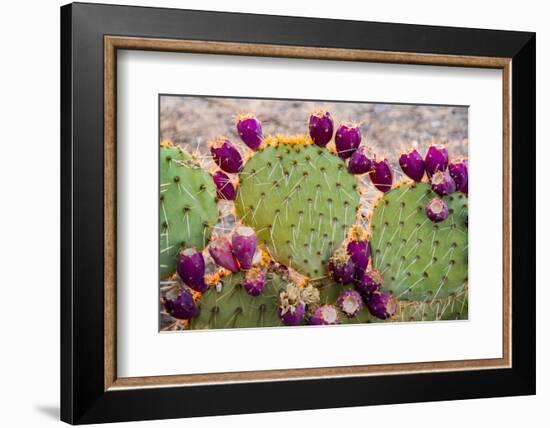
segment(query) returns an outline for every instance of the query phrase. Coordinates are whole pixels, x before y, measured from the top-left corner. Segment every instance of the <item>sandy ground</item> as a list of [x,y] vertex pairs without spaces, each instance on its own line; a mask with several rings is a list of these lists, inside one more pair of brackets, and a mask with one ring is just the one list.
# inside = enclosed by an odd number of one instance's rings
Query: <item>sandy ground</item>
[[331,112],[336,124],[344,122],[360,123],[363,136],[363,142],[372,147],[376,153],[388,155],[391,161],[396,163],[400,150],[409,146],[412,141],[418,141],[422,154],[431,139],[443,140],[448,143],[451,157],[467,156],[468,119],[468,111],[466,107],[354,103],[307,102],[299,101],[193,97],[163,96],[161,100],[161,113],[160,129],[161,139],[169,139],[183,145],[199,146],[202,152],[207,153],[207,142],[223,134],[235,142],[239,142],[235,129],[235,114],[253,112],[261,121],[265,135],[307,133],[307,124],[309,113],[324,108]]

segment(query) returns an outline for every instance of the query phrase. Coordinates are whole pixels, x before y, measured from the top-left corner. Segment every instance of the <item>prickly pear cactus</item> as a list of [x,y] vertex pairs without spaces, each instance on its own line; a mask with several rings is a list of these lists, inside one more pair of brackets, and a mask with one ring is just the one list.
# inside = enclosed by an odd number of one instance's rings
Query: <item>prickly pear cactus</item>
[[[348,285],[344,286],[333,282],[328,282],[319,288],[320,294],[320,304],[330,304],[336,306],[338,298],[342,292],[347,289],[354,289],[353,285]],[[368,309],[365,306],[358,314],[353,317],[349,318],[342,314],[339,318],[340,324],[374,323],[380,321],[369,313]]]
[[432,222],[426,215],[425,208],[428,201],[437,196],[426,183],[407,182],[399,185],[382,196],[375,204],[371,218],[371,245],[373,249],[372,260],[374,267],[382,273],[384,280],[384,288],[391,292],[400,300],[408,300],[431,301],[459,294],[468,285],[468,230],[467,226],[468,204],[467,196],[459,192],[443,197],[449,209],[447,220],[437,223]]
[[[165,277],[174,273],[177,254],[181,251],[177,277],[164,282],[168,291],[176,281],[180,294],[174,298],[161,293],[164,315],[177,321],[168,325],[184,329],[206,329],[392,322],[468,319],[468,164],[466,159],[449,163],[447,146],[432,143],[423,159],[415,145],[399,157],[399,166],[408,179],[400,182],[390,156],[381,158],[366,144],[361,145],[360,126],[340,125],[333,137],[333,119],[326,111],[310,116],[309,136],[263,136],[261,122],[253,115],[240,116],[236,125],[246,152],[226,138],[216,139],[210,148],[215,170],[213,177],[194,163],[191,156],[171,145],[161,146],[161,203],[160,208],[161,275]],[[225,200],[220,203],[221,219],[219,225],[216,193]],[[209,240],[212,228],[216,228],[216,239],[203,251]],[[373,192],[379,195],[373,202]]]
[[209,174],[193,163],[191,156],[181,149],[168,143],[162,143],[160,150],[160,211],[159,215],[160,225],[160,278],[166,278],[175,272],[177,254],[182,248],[191,247],[202,249],[209,240],[211,233],[211,226],[216,224],[218,217],[218,211],[216,197],[216,190]]
[[244,276],[243,272],[238,272],[224,278],[220,283],[222,288],[210,287],[203,295],[200,302],[200,313],[198,317],[190,321],[190,329],[205,329],[267,327],[280,326],[281,322],[277,314],[279,293],[286,288],[286,283],[276,273],[268,273],[266,285],[261,295],[254,297],[246,292],[242,284]]
[[345,162],[325,148],[310,144],[305,137],[286,138],[278,137],[259,150],[249,159],[239,177],[240,181],[236,202],[237,213],[241,221],[255,229],[259,240],[265,244],[274,259],[297,270],[311,279],[326,276],[326,262],[345,237],[347,229],[355,222],[359,201],[357,179],[347,171]]

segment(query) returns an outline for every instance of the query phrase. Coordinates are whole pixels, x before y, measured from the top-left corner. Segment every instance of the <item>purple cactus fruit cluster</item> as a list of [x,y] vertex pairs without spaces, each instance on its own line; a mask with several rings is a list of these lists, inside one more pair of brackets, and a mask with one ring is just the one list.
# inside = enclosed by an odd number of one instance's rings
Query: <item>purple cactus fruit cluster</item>
[[248,270],[252,268],[254,264],[254,258],[256,253],[257,243],[256,235],[254,229],[244,226],[239,226],[234,231],[231,240],[223,236],[214,239],[208,246],[208,250],[212,258],[216,264],[232,272],[236,272],[240,270]]
[[426,214],[429,219],[433,222],[437,223],[443,221],[447,218],[449,213],[447,205],[445,201],[439,197],[435,197],[428,202],[426,206]]
[[246,115],[238,118],[236,126],[237,132],[242,140],[250,149],[255,151],[259,148],[263,141],[263,135],[261,122],[253,115]]
[[351,318],[355,317],[364,307],[363,299],[360,293],[352,288],[349,288],[341,292],[337,300],[338,307],[339,307],[346,317]]
[[369,173],[369,176],[373,185],[380,191],[385,193],[391,190],[393,181],[393,174],[391,166],[387,159],[378,160],[374,159],[373,166]]
[[387,319],[391,317],[396,313],[398,305],[397,300],[392,293],[382,290],[378,290],[371,294],[366,300],[366,305],[370,313],[374,316],[378,318],[383,320]]
[[339,323],[339,316],[337,308],[332,305],[326,304],[317,307],[310,316],[309,321],[309,325],[333,325]]
[[347,253],[349,254],[350,258],[354,265],[354,272],[353,276],[355,280],[359,280],[364,274],[368,266],[370,255],[370,245],[368,240],[359,238],[357,239],[352,239],[348,242],[347,247]]
[[454,181],[456,185],[456,190],[463,193],[468,194],[468,159],[464,159],[449,163],[448,168],[450,174]]
[[320,111],[320,112],[310,115],[309,122],[309,134],[312,140],[317,146],[324,147],[329,143],[332,138],[334,131],[334,127],[333,120],[328,112],[324,111]]
[[209,252],[215,263],[224,268],[232,272],[236,272],[239,271],[239,265],[238,261],[233,253],[233,248],[231,243],[226,237],[220,237],[210,243],[208,248]]
[[239,262],[241,269],[246,270],[252,268],[254,256],[256,251],[257,241],[254,229],[246,226],[240,226],[235,229],[232,238],[233,253]]
[[247,271],[246,270],[245,276],[243,282],[243,286],[246,292],[251,296],[256,297],[260,295],[264,289],[266,282],[266,270],[258,267],[254,267]]
[[362,294],[365,299],[368,299],[374,292],[379,291],[383,283],[383,279],[380,273],[376,270],[372,269],[365,272],[360,280],[356,281],[355,286],[356,290]]
[[360,145],[357,149],[351,156],[348,163],[348,171],[352,174],[360,175],[366,173],[370,171],[373,165],[371,158],[369,158],[368,147],[364,145]]
[[399,163],[401,168],[406,175],[413,180],[417,182],[420,182],[424,176],[425,168],[424,160],[420,154],[414,146],[408,152],[402,153],[399,159]]
[[329,259],[328,264],[328,270],[330,275],[334,280],[336,282],[342,284],[348,284],[352,282],[354,277],[355,271],[355,265],[351,257],[346,250],[339,248],[341,249],[336,250],[333,256]]
[[408,177],[417,182],[422,180],[425,172],[430,180],[433,190],[441,196],[450,194],[456,191],[464,193],[468,193],[468,160],[464,159],[453,162],[449,162],[448,150],[446,146],[439,144],[433,144],[428,147],[424,160],[415,147],[411,148],[408,152],[402,153],[399,159],[399,163],[403,171]]
[[207,289],[207,285],[204,279],[205,271],[205,262],[202,253],[193,248],[187,248],[179,254],[177,266],[177,272],[182,281],[188,286],[194,290],[199,292],[203,292]]
[[437,144],[431,144],[428,149],[424,161],[425,169],[428,176],[430,178],[438,171],[446,171],[448,164],[448,150],[446,146]]
[[220,169],[228,173],[239,173],[243,166],[242,158],[236,147],[227,139],[223,138],[218,138],[212,145],[210,149],[213,159]]
[[197,317],[200,313],[200,309],[195,302],[191,293],[187,288],[181,288],[177,296],[173,299],[165,298],[164,302],[164,306],[167,312],[173,317],[179,319],[189,319]]
[[361,296],[365,305],[371,314],[376,317],[384,320],[394,315],[397,310],[397,301],[392,293],[382,290],[383,280],[382,275],[376,270],[367,270],[364,274],[361,279],[355,282],[355,290],[351,290]]
[[236,194],[236,190],[234,185],[228,175],[222,171],[218,170],[213,175],[213,180],[217,190],[217,194],[220,199],[229,200],[235,200]]
[[358,149],[361,142],[361,134],[359,126],[347,125],[343,124],[338,128],[336,132],[335,139],[336,150],[339,157],[343,159],[347,159],[351,157],[356,150]]

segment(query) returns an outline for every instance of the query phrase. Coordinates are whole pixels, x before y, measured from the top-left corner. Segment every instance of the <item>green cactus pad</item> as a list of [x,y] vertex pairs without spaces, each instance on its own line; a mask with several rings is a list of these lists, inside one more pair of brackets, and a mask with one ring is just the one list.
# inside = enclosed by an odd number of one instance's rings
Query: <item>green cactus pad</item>
[[431,321],[454,320],[462,320],[468,318],[468,305],[467,290],[455,296],[450,296],[446,298],[423,302],[413,301],[399,301],[399,311],[392,317],[391,321],[403,322],[410,321]]
[[[352,286],[345,286],[332,282],[319,286],[320,298],[320,304],[331,304],[338,308],[337,300],[341,292],[349,288],[355,288]],[[349,318],[340,312],[340,324],[348,324],[371,323],[382,322],[380,320],[370,314],[367,308],[365,306],[355,317]]]
[[342,160],[324,148],[304,143],[287,144],[283,141],[275,145],[269,145],[255,153],[247,163],[240,175],[240,184],[236,201],[237,213],[243,223],[255,228],[259,241],[265,243],[274,259],[281,263],[292,267],[310,278],[319,278],[326,275],[326,262],[335,249],[341,244],[349,226],[355,222],[359,201],[359,195],[356,177],[348,173]]
[[266,327],[282,326],[277,311],[279,293],[286,288],[287,283],[274,273],[268,273],[264,290],[259,296],[253,297],[246,292],[242,285],[244,274],[239,272],[223,278],[221,291],[217,291],[216,287],[211,287],[204,293],[200,302],[200,315],[191,321],[190,329],[212,329]]
[[160,147],[160,211],[159,215],[160,225],[160,277],[165,278],[174,273],[176,268],[176,257],[182,247],[204,248],[211,234],[211,227],[217,223],[218,211],[216,197],[216,190],[211,176],[192,162],[191,156],[178,147],[165,145]]
[[468,274],[468,229],[467,225],[468,205],[467,196],[461,193],[454,193],[443,198],[448,205],[449,215],[445,221],[438,223],[431,222],[425,212],[425,206],[432,198],[437,196],[426,183],[407,183],[398,185],[376,202],[371,218],[372,265],[382,273],[384,280],[383,288],[390,291],[400,300],[430,301],[458,294],[466,287]]

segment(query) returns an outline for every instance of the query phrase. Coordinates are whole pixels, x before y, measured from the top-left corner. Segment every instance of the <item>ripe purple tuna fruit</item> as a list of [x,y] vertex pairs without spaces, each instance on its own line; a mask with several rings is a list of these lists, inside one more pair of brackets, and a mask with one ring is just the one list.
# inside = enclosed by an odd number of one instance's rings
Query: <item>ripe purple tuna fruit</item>
[[315,309],[309,320],[309,325],[331,325],[338,324],[339,320],[338,313],[337,309],[332,305],[322,305]]
[[380,319],[384,320],[389,318],[394,315],[397,310],[397,301],[391,293],[384,291],[377,291],[370,296],[366,301],[367,308],[372,315]]
[[355,317],[364,307],[363,299],[359,292],[353,289],[349,288],[341,292],[337,300],[337,303],[342,312],[349,318]]
[[337,153],[340,158],[346,159],[352,156],[353,152],[359,147],[361,140],[361,133],[359,127],[355,126],[342,125],[336,130],[335,142]]
[[321,147],[325,147],[332,138],[334,130],[333,120],[328,112],[324,111],[320,111],[320,112],[312,114],[309,119],[309,133],[311,138],[315,144]]
[[456,185],[456,190],[463,193],[468,193],[468,160],[460,160],[462,161],[453,162],[449,163],[448,169],[450,174],[454,181]]
[[380,161],[374,160],[373,167],[369,172],[369,176],[373,185],[380,191],[385,192],[391,190],[393,179],[393,175],[391,167],[389,163],[386,159]]
[[352,155],[348,163],[348,171],[353,174],[363,174],[370,171],[372,167],[372,160],[368,156],[368,148],[365,146],[360,146]]
[[425,168],[423,159],[419,152],[415,148],[411,148],[409,152],[402,153],[399,159],[399,163],[403,171],[408,177],[417,182],[421,181],[424,175]]
[[283,324],[287,326],[294,326],[299,325],[302,321],[304,317],[305,313],[305,305],[303,302],[299,302],[294,305],[287,308],[278,308],[278,314],[280,319]]
[[237,131],[241,139],[248,147],[254,151],[258,149],[261,144],[263,140],[263,136],[261,123],[255,116],[251,115],[247,115],[239,118],[236,125]]
[[250,295],[255,297],[261,294],[265,286],[266,282],[266,270],[259,268],[252,268],[246,272],[245,277],[243,281],[243,286],[246,292]]
[[456,190],[456,186],[454,181],[450,175],[448,171],[436,171],[431,179],[432,190],[441,196],[448,195],[452,193]]
[[448,163],[448,149],[443,145],[431,145],[428,149],[424,160],[424,164],[427,175],[430,177],[437,171],[445,171],[447,167]]
[[190,291],[186,288],[182,288],[178,294],[175,299],[165,299],[164,306],[167,312],[173,317],[179,319],[190,319],[195,317],[199,315],[200,311],[199,307],[196,304]]
[[224,171],[228,173],[237,173],[241,170],[243,165],[241,155],[234,145],[229,140],[222,138],[216,140],[211,147],[211,153],[216,164]]
[[352,282],[355,271],[355,265],[350,256],[346,251],[342,249],[338,249],[334,254],[328,261],[328,269],[331,277],[337,282],[343,284],[347,284]]
[[433,222],[437,223],[443,221],[447,218],[449,213],[447,205],[445,201],[437,197],[431,199],[426,206],[426,214],[429,219]]
[[367,298],[375,292],[379,291],[383,283],[383,279],[380,273],[376,270],[370,270],[365,272],[361,279],[356,282],[355,285],[356,290],[363,294],[364,297]]
[[236,191],[234,186],[229,177],[223,172],[218,170],[213,174],[213,180],[217,190],[217,194],[220,199],[230,200],[234,200],[236,196]]
[[251,268],[256,248],[257,242],[255,232],[251,227],[241,226],[234,231],[232,238],[233,253],[239,262],[241,269],[247,270]]
[[220,237],[210,243],[208,248],[210,254],[216,263],[220,266],[233,272],[237,272],[239,269],[239,265],[237,260],[233,253],[232,245],[226,237]]
[[177,272],[183,282],[195,291],[203,292],[207,289],[207,285],[204,280],[205,268],[205,263],[201,252],[198,251],[193,248],[188,248],[179,254],[179,257],[177,267]]
[[350,240],[347,246],[347,252],[350,256],[351,259],[354,264],[354,278],[357,280],[361,278],[364,274],[369,262],[370,252],[370,245],[368,241],[364,240],[357,240],[353,239],[355,240]]

